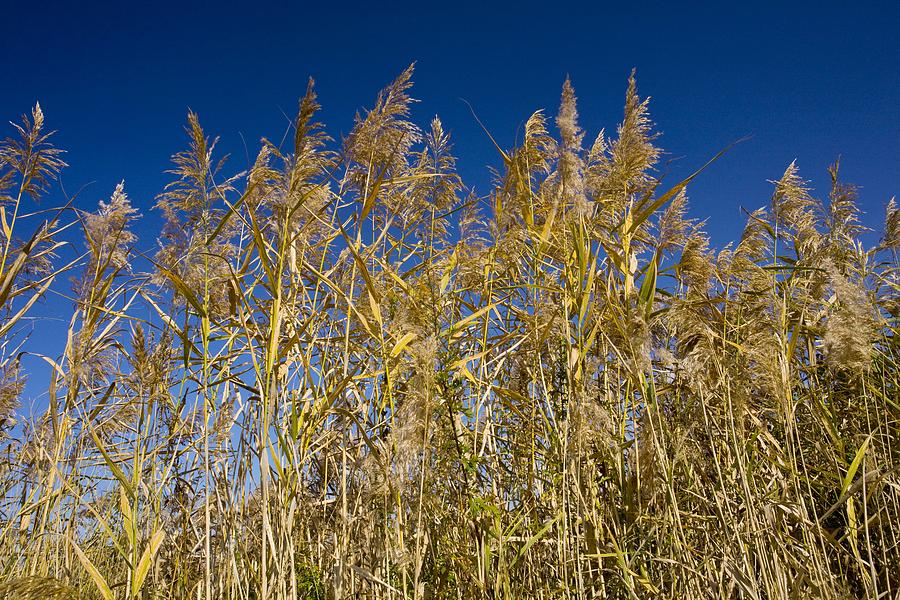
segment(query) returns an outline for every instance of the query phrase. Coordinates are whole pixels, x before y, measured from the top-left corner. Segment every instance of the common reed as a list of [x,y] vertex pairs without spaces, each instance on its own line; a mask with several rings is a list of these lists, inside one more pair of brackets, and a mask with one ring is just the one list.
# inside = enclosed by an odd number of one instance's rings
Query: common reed
[[[384,89],[343,140],[334,141],[317,121],[318,103],[311,81],[284,145],[264,140],[250,170],[233,174],[195,113],[188,113],[187,149],[174,156],[170,182],[156,200],[165,224],[155,250],[121,184],[95,209],[25,210],[47,195],[64,164],[37,105],[0,147],[0,307],[0,446],[0,595],[11,598],[496,598],[900,598],[900,407],[898,403],[899,209],[888,203],[884,235],[875,246],[864,247],[855,188],[841,181],[836,163],[829,198],[821,202],[792,163],[774,184],[770,203],[749,214],[742,239],[717,251],[688,209],[687,186],[705,167],[674,186],[660,176],[661,149],[633,74],[627,84],[624,115],[614,134],[585,142],[572,83],[564,82],[557,118],[532,113],[516,148],[498,149],[498,167],[489,193],[475,196],[458,175],[450,137],[438,118],[423,128],[410,120],[412,66]],[[68,334],[54,356],[43,356],[51,372],[34,407],[20,406],[29,331],[22,319],[52,290],[72,297]],[[72,263],[60,260],[63,245],[81,252]]]

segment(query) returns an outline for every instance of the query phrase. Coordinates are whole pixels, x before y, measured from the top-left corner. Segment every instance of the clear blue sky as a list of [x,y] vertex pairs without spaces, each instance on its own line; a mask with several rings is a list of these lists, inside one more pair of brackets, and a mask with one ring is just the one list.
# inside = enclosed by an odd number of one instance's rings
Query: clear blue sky
[[170,155],[184,147],[183,125],[188,106],[198,112],[204,125],[233,156],[231,167],[236,171],[246,167],[244,139],[252,158],[261,136],[280,139],[310,76],[315,77],[325,120],[333,136],[349,131],[355,111],[371,104],[378,90],[412,61],[417,61],[415,118],[424,125],[437,113],[454,136],[461,173],[483,193],[489,180],[486,166],[499,164],[497,155],[460,98],[468,100],[503,146],[512,146],[521,123],[538,107],[555,114],[563,79],[570,74],[577,93],[583,126],[592,138],[602,126],[612,131],[620,118],[627,75],[636,66],[640,93],[652,96],[651,112],[662,133],[660,144],[678,161],[672,177],[684,174],[736,138],[752,135],[689,188],[693,216],[705,218],[717,246],[738,237],[744,220],[739,207],[755,208],[767,202],[772,188],[765,180],[778,178],[790,161],[797,157],[802,173],[827,193],[825,167],[840,154],[845,178],[860,185],[868,224],[878,225],[885,203],[900,190],[900,11],[896,2],[868,3],[849,2],[712,4],[621,2],[609,7],[601,3],[420,3],[414,4],[327,2],[229,3],[35,3],[6,1],[0,10],[0,119],[15,119],[39,99],[71,166],[62,177],[69,194],[89,183],[78,204],[90,209],[122,179],[135,205],[148,213],[137,230],[147,244],[154,241],[159,220],[148,211],[165,182]]
[[[418,61],[414,96],[421,100],[414,114],[423,125],[436,113],[453,133],[463,176],[483,192],[489,180],[485,166],[499,161],[460,97],[468,100],[503,145],[513,145],[518,128],[533,110],[543,107],[555,115],[562,80],[570,74],[578,95],[582,122],[590,138],[603,126],[612,131],[620,116],[627,73],[636,66],[640,93],[652,96],[651,110],[671,157],[681,157],[674,175],[693,168],[734,139],[753,134],[690,188],[693,216],[708,217],[714,242],[723,243],[740,233],[740,206],[752,208],[767,202],[772,180],[796,157],[804,175],[825,188],[827,164],[840,154],[846,177],[862,187],[862,202],[874,225],[886,201],[900,190],[900,12],[898,3],[721,3],[688,7],[685,3],[518,3],[423,3],[412,4],[329,2],[242,3],[7,3],[0,11],[0,118],[10,121],[39,99],[71,165],[62,178],[69,193],[94,181],[81,198],[85,207],[108,195],[121,178],[136,205],[146,210],[165,181],[169,156],[184,146],[182,128],[188,106],[198,112],[207,131],[222,136],[222,147],[232,152],[235,171],[245,167],[244,139],[253,157],[261,136],[280,138],[310,75],[316,79],[324,118],[333,134],[347,133],[356,110],[371,104],[377,91],[413,60]],[[144,237],[155,237],[155,217],[144,219]]]

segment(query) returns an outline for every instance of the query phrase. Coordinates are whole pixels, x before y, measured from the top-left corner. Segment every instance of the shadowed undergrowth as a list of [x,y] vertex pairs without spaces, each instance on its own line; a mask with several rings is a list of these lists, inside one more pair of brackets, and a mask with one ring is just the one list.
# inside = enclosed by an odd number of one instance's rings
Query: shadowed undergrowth
[[[566,81],[555,121],[539,110],[529,117],[517,147],[503,151],[490,192],[477,197],[457,175],[449,137],[437,117],[424,129],[409,120],[412,67],[382,91],[344,140],[332,140],[316,120],[317,102],[311,82],[285,144],[264,141],[251,169],[235,175],[190,112],[187,149],[173,157],[170,183],[156,199],[165,223],[153,252],[133,233],[136,214],[122,184],[95,210],[33,208],[65,166],[36,106],[0,147],[0,307],[0,446],[0,592],[11,598],[799,598],[900,598],[900,465],[897,320],[900,213],[891,200],[879,244],[864,247],[854,187],[841,181],[836,163],[827,200],[817,200],[792,163],[774,184],[770,203],[749,214],[742,239],[716,252],[687,209],[686,181],[663,182],[648,106],[629,79],[623,120],[614,134],[587,141],[578,123],[574,90]],[[73,312],[46,384],[46,409],[31,417],[18,405],[26,374],[19,363],[29,333],[23,318],[52,289],[72,297]],[[64,247],[82,253],[70,263],[61,259]]]

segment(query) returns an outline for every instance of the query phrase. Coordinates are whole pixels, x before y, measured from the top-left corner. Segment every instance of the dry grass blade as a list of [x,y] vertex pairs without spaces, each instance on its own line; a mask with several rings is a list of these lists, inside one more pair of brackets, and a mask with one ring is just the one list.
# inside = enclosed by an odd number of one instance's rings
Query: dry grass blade
[[[657,136],[632,74],[621,124],[585,149],[572,82],[565,81],[555,121],[538,109],[527,119],[520,147],[502,149],[494,181],[483,198],[468,190],[457,171],[450,135],[437,117],[424,129],[412,121],[411,66],[357,116],[350,134],[337,145],[316,120],[319,107],[311,82],[281,146],[264,139],[251,169],[231,176],[195,113],[188,114],[186,150],[173,155],[172,181],[156,199],[164,222],[155,252],[132,231],[137,213],[120,185],[92,211],[65,207],[41,224],[28,206],[53,194],[52,182],[64,164],[51,144],[38,106],[0,147],[0,596],[14,598],[185,599],[584,599],[691,598],[795,600],[898,597],[900,593],[900,430],[898,209],[887,204],[885,231],[876,247],[865,247],[856,193],[832,167],[829,202],[820,202],[793,163],[776,182],[768,206],[750,213],[740,242],[717,253],[687,207],[687,186],[723,153],[668,190],[661,192]],[[51,296],[72,302],[65,336],[33,314]],[[46,395],[29,410],[20,404],[26,380],[41,387],[47,371]],[[28,335],[46,336],[38,353]]]

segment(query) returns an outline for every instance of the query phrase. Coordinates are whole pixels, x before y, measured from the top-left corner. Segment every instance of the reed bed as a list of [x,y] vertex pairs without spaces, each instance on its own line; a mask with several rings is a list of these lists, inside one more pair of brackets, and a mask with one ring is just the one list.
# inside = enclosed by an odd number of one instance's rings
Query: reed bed
[[[687,207],[687,185],[703,168],[680,183],[664,181],[648,105],[629,78],[621,125],[588,141],[578,123],[575,90],[565,81],[557,117],[532,113],[514,149],[497,148],[499,165],[488,193],[476,196],[457,175],[451,140],[438,118],[422,128],[410,120],[412,66],[382,91],[344,139],[334,141],[317,121],[319,105],[311,82],[284,144],[263,140],[251,169],[234,174],[193,112],[188,115],[186,149],[172,158],[171,182],[155,200],[165,224],[155,243],[133,223],[139,214],[121,184],[92,212],[71,202],[51,211],[57,174],[66,166],[36,105],[0,147],[0,412],[0,595],[11,598],[339,599],[344,598],[719,598],[723,599],[900,598],[900,409],[898,347],[900,212],[891,200],[877,245],[865,247],[855,191],[832,166],[828,198],[819,201],[792,163],[772,185],[772,199],[748,215],[741,240],[716,251]],[[34,408],[20,405],[30,333],[49,326],[24,320],[52,292],[70,297],[71,319],[56,356],[39,356],[51,369]]]

